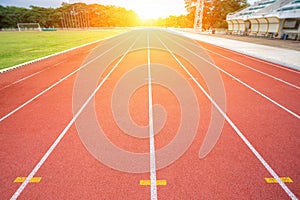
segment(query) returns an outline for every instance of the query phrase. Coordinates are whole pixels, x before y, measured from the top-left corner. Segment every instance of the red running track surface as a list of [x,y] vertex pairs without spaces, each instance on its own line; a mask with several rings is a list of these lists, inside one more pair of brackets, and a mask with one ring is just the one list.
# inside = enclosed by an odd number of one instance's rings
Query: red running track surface
[[[299,115],[300,111],[300,72],[233,52],[228,50],[201,42],[196,42],[180,36],[162,31],[145,29],[121,35],[104,42],[88,46],[8,72],[0,74],[0,119],[0,199],[8,199],[15,195],[21,199],[284,199],[300,197],[300,159]],[[211,96],[215,97],[212,88],[221,88],[219,96],[224,99],[214,99],[218,104],[224,102],[226,106],[220,107],[231,121],[279,177],[288,177],[294,182],[288,182],[283,186],[277,183],[267,183],[265,178],[273,178],[269,170],[257,157],[228,121],[223,119],[224,125],[219,133],[221,137],[213,136],[216,143],[208,154],[203,158],[199,158],[199,151],[214,119],[219,113],[214,113],[214,105],[200,89],[199,84]],[[108,140],[125,155],[129,152],[142,155],[143,159],[129,160],[122,156],[115,156],[107,143],[98,144],[99,138]],[[16,177],[27,177],[40,164],[39,168],[33,173],[33,177],[42,177],[39,183],[14,183]],[[74,124],[72,121],[78,110],[95,89],[97,84],[101,84],[91,102],[86,105]],[[176,138],[181,127],[185,128],[175,149],[164,154],[160,153]],[[155,154],[150,153],[149,122],[153,116]],[[156,180],[166,180],[166,185],[151,183],[153,188],[149,185],[140,185],[140,180],[150,180],[151,175],[156,174]],[[155,171],[150,172],[151,156],[156,159]],[[149,76],[151,84],[152,104],[149,106]],[[191,134],[195,134],[187,148],[183,146]],[[188,98],[189,102],[184,102],[177,90]],[[106,137],[94,136],[100,129]],[[173,158],[173,151],[181,152],[179,157]],[[189,133],[196,121],[195,133]],[[55,141],[59,142],[49,151]],[[114,162],[109,164],[101,158]],[[172,160],[166,167],[162,164]],[[48,152],[45,160],[40,160]],[[189,118],[184,120],[185,112]],[[87,136],[88,145],[83,137]],[[218,134],[218,129],[211,129]],[[63,78],[73,72],[67,79]],[[149,116],[151,109],[154,114]],[[58,136],[64,136],[58,141]],[[91,154],[97,148],[97,153]],[[205,75],[213,73],[211,77]]]

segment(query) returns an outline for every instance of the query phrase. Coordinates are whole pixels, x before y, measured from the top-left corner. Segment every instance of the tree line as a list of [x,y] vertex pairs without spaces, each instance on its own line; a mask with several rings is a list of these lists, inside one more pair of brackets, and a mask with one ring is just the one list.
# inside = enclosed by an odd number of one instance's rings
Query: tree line
[[[166,18],[161,18],[154,20],[141,20],[137,14],[134,11],[119,7],[113,6],[108,6],[96,4],[74,3],[75,4],[62,3],[61,7],[57,8],[46,8],[34,6],[30,6],[30,8],[22,8],[11,6],[4,7],[0,5],[0,29],[7,28],[16,28],[17,23],[39,23],[41,27],[71,28],[100,27],[117,27],[140,26],[150,26],[173,27],[192,28],[194,20],[196,7],[192,5],[198,0],[184,0],[188,14],[186,15],[174,16],[170,16]],[[227,28],[226,17],[228,13],[234,12],[248,6],[247,0],[206,0],[203,15],[203,25],[204,29],[215,28]]]
[[107,6],[96,4],[75,3],[73,4],[62,3],[62,6],[58,8],[46,8],[34,6],[30,6],[30,8],[22,8],[11,6],[4,7],[0,5],[0,29],[5,28],[16,28],[18,23],[39,23],[41,27],[49,28],[50,27],[62,28],[63,27],[76,28],[89,26],[90,27],[111,27],[115,26],[119,27],[132,26],[136,26],[139,22],[139,17],[134,11],[119,7],[113,6]]

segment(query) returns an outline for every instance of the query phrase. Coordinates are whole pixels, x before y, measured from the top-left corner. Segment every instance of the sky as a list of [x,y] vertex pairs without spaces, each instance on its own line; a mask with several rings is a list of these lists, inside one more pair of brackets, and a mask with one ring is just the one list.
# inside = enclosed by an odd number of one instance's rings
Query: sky
[[[29,7],[31,5],[39,6],[44,7],[59,7],[63,1],[71,3],[79,2],[83,2],[88,4],[95,3],[106,5],[113,5],[133,10],[143,19],[146,19],[162,17],[166,17],[170,15],[177,15],[186,14],[186,10],[184,6],[184,0],[0,0],[0,5],[7,6]],[[252,3],[257,0],[248,0],[249,3]]]

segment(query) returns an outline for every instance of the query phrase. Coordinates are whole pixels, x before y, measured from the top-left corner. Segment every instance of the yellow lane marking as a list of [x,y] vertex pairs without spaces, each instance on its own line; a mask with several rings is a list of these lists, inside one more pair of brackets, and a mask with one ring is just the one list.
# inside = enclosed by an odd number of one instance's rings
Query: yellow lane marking
[[[150,186],[151,184],[151,180],[140,180],[140,185],[143,186]],[[167,181],[165,180],[156,180],[156,185],[159,186],[166,186],[167,185]]]
[[[16,183],[23,183],[26,179],[28,177],[18,177],[13,181]],[[39,183],[41,181],[42,177],[34,177],[28,182],[33,183]]]
[[[280,177],[281,181],[284,182],[292,183],[294,181],[289,177]],[[265,181],[268,183],[278,183],[276,179],[274,178],[265,178]]]

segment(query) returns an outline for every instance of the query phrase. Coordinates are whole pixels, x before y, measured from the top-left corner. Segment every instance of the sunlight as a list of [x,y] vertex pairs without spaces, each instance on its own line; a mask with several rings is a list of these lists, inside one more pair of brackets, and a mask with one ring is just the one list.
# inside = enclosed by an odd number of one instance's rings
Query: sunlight
[[[164,15],[164,11],[162,9],[158,9],[156,6],[152,5],[147,5],[149,6],[140,6],[135,8],[134,11],[139,15],[141,19],[145,20],[150,19],[155,19],[161,17],[165,16]],[[156,7],[156,12],[155,10]]]
[[140,19],[156,19],[160,17],[166,17],[170,15],[179,15],[186,12],[184,6],[184,1],[182,0],[177,0],[173,1],[169,0],[145,0],[141,1],[133,1],[135,4],[133,10],[135,10],[137,14],[142,18]]
[[186,11],[184,5],[184,0],[131,0],[106,0],[105,3],[119,6],[134,10],[139,16],[141,19],[145,20],[152,19],[156,19],[162,17],[166,17],[170,15],[177,15],[186,14]]
[[164,5],[167,3],[162,4],[162,2],[154,1],[144,1],[144,3],[141,3],[133,5],[132,7],[134,7],[133,9],[141,18],[142,19],[146,20],[147,19],[155,19],[160,17],[164,17],[168,15],[170,7],[171,7],[170,5],[168,6]]

